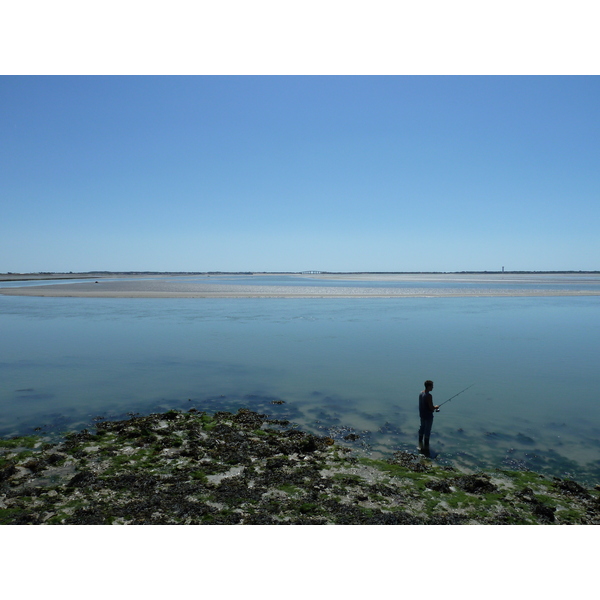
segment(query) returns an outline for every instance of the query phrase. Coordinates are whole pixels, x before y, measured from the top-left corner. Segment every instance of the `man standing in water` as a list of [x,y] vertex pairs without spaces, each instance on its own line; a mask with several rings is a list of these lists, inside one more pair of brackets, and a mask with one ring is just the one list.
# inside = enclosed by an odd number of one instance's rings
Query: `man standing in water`
[[439,405],[434,405],[433,402],[431,392],[434,386],[433,381],[427,379],[424,383],[425,389],[419,394],[419,410],[420,418],[419,441],[418,446],[426,455],[429,451],[429,441],[433,420],[433,414],[439,407]]

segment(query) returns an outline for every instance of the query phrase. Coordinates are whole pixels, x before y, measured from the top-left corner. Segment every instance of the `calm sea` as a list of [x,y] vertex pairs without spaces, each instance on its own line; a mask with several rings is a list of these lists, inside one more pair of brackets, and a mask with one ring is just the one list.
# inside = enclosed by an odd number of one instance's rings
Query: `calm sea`
[[[399,282],[369,282],[368,287],[423,287],[431,291],[431,298],[185,298],[171,299],[109,298],[48,298],[0,296],[0,437],[29,433],[38,428],[47,435],[92,426],[96,418],[124,418],[129,413],[146,413],[169,409],[230,410],[246,407],[283,418],[377,457],[415,448],[418,423],[417,398],[425,379],[435,380],[434,401],[440,403],[473,383],[435,415],[431,444],[440,462],[473,468],[526,468],[591,484],[600,482],[600,408],[596,396],[599,385],[600,327],[600,297],[477,297],[477,290],[490,289],[597,290],[600,284],[596,277],[574,276],[513,280],[461,278]],[[366,283],[254,276],[253,285],[361,287]],[[180,278],[178,282],[148,278],[148,284],[157,286],[205,284],[210,278]],[[470,297],[440,297],[435,290],[470,289]],[[244,277],[219,278],[220,285],[248,284]],[[360,436],[356,441],[343,440],[352,432]]]

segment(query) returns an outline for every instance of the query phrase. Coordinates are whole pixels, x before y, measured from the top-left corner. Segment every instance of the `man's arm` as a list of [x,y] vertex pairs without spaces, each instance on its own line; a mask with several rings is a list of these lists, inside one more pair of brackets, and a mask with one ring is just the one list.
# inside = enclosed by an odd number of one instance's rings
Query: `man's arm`
[[440,407],[438,405],[434,405],[432,399],[432,395],[428,393],[427,398],[428,408],[432,413]]

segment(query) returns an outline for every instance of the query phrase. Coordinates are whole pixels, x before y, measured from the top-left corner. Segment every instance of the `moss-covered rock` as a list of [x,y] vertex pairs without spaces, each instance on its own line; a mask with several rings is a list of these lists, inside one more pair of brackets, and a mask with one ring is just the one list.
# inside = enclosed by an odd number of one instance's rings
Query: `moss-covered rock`
[[417,453],[399,452],[387,460],[376,460],[335,445],[330,438],[316,436],[244,408],[235,413],[221,411],[210,415],[193,409],[187,413],[174,411],[97,424],[96,432],[84,431],[67,434],[62,442],[55,445],[33,436],[0,441],[0,524],[476,524],[597,524],[600,520],[600,488],[588,489],[571,480],[549,479],[532,472],[499,470],[464,474],[448,466],[441,466]]

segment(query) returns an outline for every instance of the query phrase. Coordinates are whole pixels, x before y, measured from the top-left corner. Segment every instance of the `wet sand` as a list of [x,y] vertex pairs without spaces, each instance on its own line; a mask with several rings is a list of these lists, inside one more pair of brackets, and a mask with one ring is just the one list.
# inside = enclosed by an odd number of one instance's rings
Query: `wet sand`
[[[100,278],[84,282],[40,285],[36,286],[0,288],[0,294],[15,296],[98,298],[354,298],[507,297],[600,296],[597,277],[592,279],[588,290],[584,284],[575,289],[561,288],[566,282],[558,276],[544,278],[543,284],[556,284],[556,289],[540,289],[526,285],[539,282],[529,276],[480,275],[476,276],[440,275],[351,274],[347,275],[296,275],[297,279],[307,279],[307,285],[255,285],[219,283],[219,276],[214,276],[211,283],[176,280],[169,276],[115,281],[112,275],[108,281]],[[348,281],[348,286],[309,285],[309,280]],[[408,284],[402,287],[382,286],[384,282]],[[476,287],[459,287],[463,282],[478,283]],[[379,282],[378,286],[369,287],[367,282]],[[437,283],[437,287],[422,287],[433,282]],[[353,286],[352,281],[363,284]],[[250,282],[253,276],[247,276]]]

